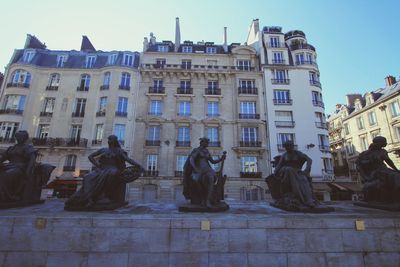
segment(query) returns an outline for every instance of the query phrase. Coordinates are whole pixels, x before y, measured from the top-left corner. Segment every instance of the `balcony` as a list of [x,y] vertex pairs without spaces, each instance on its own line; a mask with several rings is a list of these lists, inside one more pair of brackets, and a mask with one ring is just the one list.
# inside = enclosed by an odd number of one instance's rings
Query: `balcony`
[[239,113],[239,119],[260,119],[260,115],[258,114],[253,114],[243,113]]
[[151,94],[165,94],[165,87],[149,87],[149,91],[147,91]]
[[76,167],[74,166],[64,166],[63,169],[63,171],[68,172],[74,172]]
[[324,103],[322,101],[318,100],[312,100],[314,106],[320,107],[324,108]]
[[252,71],[256,68],[250,66],[244,65],[246,66],[236,66],[236,70],[245,71]]
[[190,147],[191,143],[190,141],[176,141],[176,147]]
[[6,87],[8,88],[10,87],[25,88],[29,88],[30,86],[30,84],[28,83],[7,83]]
[[315,51],[315,50],[314,46],[308,44],[304,44],[298,43],[300,44],[294,44],[290,46],[290,50],[295,51],[295,50],[304,49]]
[[165,65],[165,63],[163,64],[158,64],[160,63],[156,64],[158,63],[154,64],[153,63],[153,67],[157,69],[163,69]]
[[1,137],[0,138],[0,143],[4,143],[8,144],[11,143],[15,143],[15,139],[14,137],[10,138],[12,137],[5,137],[7,138]]
[[191,64],[181,64],[181,69],[187,69],[187,70],[192,68]]
[[177,115],[183,117],[188,117],[192,115],[191,113],[182,112],[178,112]]
[[175,177],[183,177],[183,171],[175,171]]
[[41,112],[40,113],[40,117],[52,117],[53,113],[54,112],[49,112],[43,111]]
[[285,64],[285,60],[281,59],[272,59],[272,64],[280,65]]
[[325,152],[330,152],[330,148],[329,145],[319,145],[319,147],[320,151]]
[[273,99],[273,103],[276,105],[292,105],[292,101],[293,103],[292,99]]
[[58,91],[59,86],[46,86],[46,91]]
[[268,44],[269,49],[270,48],[284,48],[286,47],[284,43],[283,43],[277,42],[279,43],[273,42],[271,43],[270,41]]
[[315,86],[321,88],[321,83],[318,81],[314,80],[310,80],[310,85]]
[[88,140],[83,138],[32,138],[32,144],[36,146],[59,147],[81,147],[86,148],[87,146]]
[[246,88],[240,87],[238,88],[239,94],[246,94],[257,95],[258,93],[258,89],[254,87],[252,88]]
[[106,115],[106,111],[104,110],[100,110],[102,111],[97,111],[96,113],[96,117],[104,117]]
[[193,88],[183,88],[179,87],[178,89],[177,87],[177,94],[193,94]]
[[160,146],[161,141],[159,140],[146,140],[145,143],[146,146]]
[[205,115],[209,118],[216,118],[220,116],[220,114],[218,113],[208,113]]
[[327,123],[325,122],[315,122],[316,127],[319,128],[324,129],[328,129]]
[[261,147],[262,142],[260,141],[240,141],[240,147]]
[[72,117],[84,117],[85,113],[83,112],[72,112]]
[[[285,151],[284,145],[282,144],[277,144],[278,151]],[[298,145],[294,145],[294,149],[297,150],[298,149]]]
[[221,89],[219,88],[205,88],[205,95],[221,95]]
[[129,91],[130,90],[130,86],[128,85],[119,85],[119,87],[118,88],[122,90],[126,90]]
[[127,112],[116,111],[115,114],[115,116],[120,117],[127,117]]
[[295,122],[293,121],[275,121],[275,126],[278,127],[293,128],[295,127]]
[[108,90],[109,89],[109,85],[101,85],[100,88],[100,90]]
[[296,61],[295,64],[298,65],[312,65],[316,66],[317,65],[316,62],[307,60],[302,60],[304,61]]
[[101,145],[102,144],[102,140],[92,140],[92,145]]
[[144,177],[157,177],[159,174],[160,173],[156,170],[146,170],[143,174]]
[[12,109],[6,108],[8,109],[0,109],[0,114],[12,114],[21,115],[23,114],[23,110],[17,109]]
[[160,112],[148,112],[148,115],[151,116],[160,116],[163,114]]
[[89,91],[89,86],[78,86],[77,89],[77,91],[87,91],[85,92]]
[[219,141],[209,141],[208,146],[209,147],[220,147],[221,146],[221,142]]
[[274,84],[286,84],[286,85],[290,84],[290,79],[271,79],[271,83]]
[[240,178],[262,178],[262,172],[240,172]]

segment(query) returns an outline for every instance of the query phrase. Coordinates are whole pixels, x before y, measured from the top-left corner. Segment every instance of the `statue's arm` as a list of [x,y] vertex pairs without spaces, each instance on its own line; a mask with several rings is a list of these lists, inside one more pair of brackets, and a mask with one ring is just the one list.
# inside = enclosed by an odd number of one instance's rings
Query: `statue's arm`
[[144,168],[138,163],[131,158],[127,156],[127,154],[123,151],[121,151],[122,157],[125,161],[134,166],[136,166],[140,168],[144,171]]
[[100,156],[103,152],[103,150],[101,149],[99,150],[98,150],[92,153],[88,156],[89,161],[95,166],[99,168],[101,168],[101,167],[99,163],[95,158],[95,157]]
[[312,159],[305,154],[303,153],[304,158],[305,156],[306,164],[306,168],[304,170],[305,173],[310,174],[311,170],[312,163]]
[[385,153],[384,156],[384,160],[390,167],[398,172],[400,172],[397,168],[393,162],[389,157],[387,153]]
[[222,156],[217,159],[214,159],[210,156],[208,159],[208,161],[212,163],[212,164],[216,164],[221,162],[222,161],[226,159],[226,155],[224,153]]

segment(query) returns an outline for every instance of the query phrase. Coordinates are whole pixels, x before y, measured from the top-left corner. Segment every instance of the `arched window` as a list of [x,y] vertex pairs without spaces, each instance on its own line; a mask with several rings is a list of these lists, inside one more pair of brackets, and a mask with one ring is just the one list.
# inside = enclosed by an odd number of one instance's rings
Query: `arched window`
[[49,80],[49,87],[56,88],[58,88],[60,81],[60,74],[56,73],[54,73],[50,75]]
[[25,70],[19,69],[15,71],[14,71],[12,75],[12,77],[10,83],[7,84],[7,87],[20,87],[29,88],[31,80],[31,74]]
[[264,200],[264,191],[261,187],[257,186],[249,186],[245,187],[242,187],[240,190],[240,200],[247,201],[255,201]]
[[77,90],[80,91],[88,91],[90,86],[90,82],[91,78],[90,75],[86,74],[82,74],[81,76],[79,88],[78,86]]
[[64,171],[68,171],[72,172],[75,171],[77,156],[73,154],[70,154],[66,156],[63,169]]

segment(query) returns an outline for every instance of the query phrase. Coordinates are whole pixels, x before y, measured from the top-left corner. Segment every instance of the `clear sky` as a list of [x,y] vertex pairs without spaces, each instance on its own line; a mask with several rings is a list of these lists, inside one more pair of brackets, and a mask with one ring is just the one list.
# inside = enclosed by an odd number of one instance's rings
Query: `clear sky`
[[260,19],[260,26],[282,26],[284,32],[297,29],[305,32],[309,43],[315,46],[317,50],[324,99],[327,113],[332,112],[336,103],[344,103],[346,93],[371,91],[384,86],[384,77],[390,74],[399,79],[400,73],[400,56],[398,52],[400,41],[400,1],[396,0],[264,0],[202,0],[198,1],[158,0],[147,1],[125,0],[17,0],[0,0],[0,25],[1,29],[0,48],[0,71],[4,72],[4,67],[8,62],[14,49],[23,47],[27,33],[35,35],[51,49],[70,50],[74,49],[79,50],[82,35],[88,35],[97,50],[142,50],[143,37],[153,31],[158,40],[174,40],[175,17],[180,17],[182,40],[222,42],[223,27],[228,26],[228,42],[245,42],[252,19],[256,18]]

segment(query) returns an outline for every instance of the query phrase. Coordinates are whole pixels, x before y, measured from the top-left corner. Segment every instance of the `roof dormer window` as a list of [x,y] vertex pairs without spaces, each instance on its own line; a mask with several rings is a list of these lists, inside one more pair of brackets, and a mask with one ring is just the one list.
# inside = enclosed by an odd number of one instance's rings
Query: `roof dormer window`
[[86,68],[93,68],[96,60],[96,56],[92,55],[88,56],[86,58]]
[[33,50],[25,50],[24,53],[23,58],[23,62],[26,63],[30,63],[33,58],[35,54],[35,51]]
[[108,57],[107,61],[107,65],[114,65],[116,62],[118,54],[114,53],[116,54],[110,54]]
[[216,47],[206,47],[206,53],[209,54],[215,54],[217,51]]
[[192,46],[182,46],[182,52],[185,53],[192,53]]
[[67,60],[67,55],[58,55],[57,58],[57,67],[62,68],[60,67],[64,67],[64,65]]
[[158,52],[168,52],[168,46],[164,45],[158,45]]
[[133,66],[134,62],[134,56],[132,54],[126,53],[125,53],[123,57],[123,65],[126,66]]

